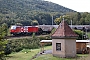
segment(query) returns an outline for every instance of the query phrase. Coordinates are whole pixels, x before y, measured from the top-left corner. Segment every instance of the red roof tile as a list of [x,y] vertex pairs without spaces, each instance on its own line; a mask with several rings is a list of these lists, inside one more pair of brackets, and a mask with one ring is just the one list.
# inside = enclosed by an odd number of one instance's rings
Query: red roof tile
[[69,38],[67,37],[72,38],[76,38],[78,35],[74,33],[67,23],[65,23],[67,22],[63,20],[59,25],[59,26],[54,33],[53,35],[52,33],[52,38]]

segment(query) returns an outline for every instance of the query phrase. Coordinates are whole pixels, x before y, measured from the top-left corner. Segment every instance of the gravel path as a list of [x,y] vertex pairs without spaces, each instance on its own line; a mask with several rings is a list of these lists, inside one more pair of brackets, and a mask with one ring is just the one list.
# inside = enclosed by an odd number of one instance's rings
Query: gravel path
[[33,60],[33,59],[45,54],[52,54],[52,50],[45,50],[44,53],[41,52],[37,54],[34,56],[33,57],[31,60]]
[[45,50],[44,53],[47,54],[52,54],[52,50]]

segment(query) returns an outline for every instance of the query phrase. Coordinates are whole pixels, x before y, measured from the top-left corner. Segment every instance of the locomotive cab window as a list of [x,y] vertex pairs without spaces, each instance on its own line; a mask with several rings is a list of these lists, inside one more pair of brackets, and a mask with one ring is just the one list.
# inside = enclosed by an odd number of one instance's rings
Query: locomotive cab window
[[16,26],[11,26],[11,29],[16,29]]
[[56,51],[61,51],[61,43],[56,43]]

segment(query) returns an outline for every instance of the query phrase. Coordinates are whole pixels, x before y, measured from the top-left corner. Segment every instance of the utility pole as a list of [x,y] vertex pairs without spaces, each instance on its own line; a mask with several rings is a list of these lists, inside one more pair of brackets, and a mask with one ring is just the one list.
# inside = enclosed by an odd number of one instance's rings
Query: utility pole
[[53,24],[53,15],[52,17],[52,26]]
[[63,17],[63,22],[64,20],[64,15]]
[[72,19],[71,21],[71,30],[72,28]]

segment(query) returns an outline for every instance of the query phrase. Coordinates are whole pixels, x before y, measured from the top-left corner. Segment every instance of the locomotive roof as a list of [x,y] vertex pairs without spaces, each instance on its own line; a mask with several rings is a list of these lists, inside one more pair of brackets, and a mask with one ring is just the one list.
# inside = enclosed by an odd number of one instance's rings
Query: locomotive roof
[[10,27],[39,27],[37,26],[21,26],[13,25]]

